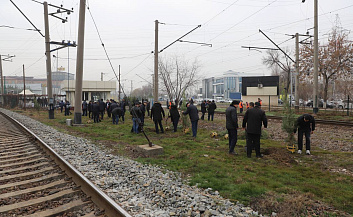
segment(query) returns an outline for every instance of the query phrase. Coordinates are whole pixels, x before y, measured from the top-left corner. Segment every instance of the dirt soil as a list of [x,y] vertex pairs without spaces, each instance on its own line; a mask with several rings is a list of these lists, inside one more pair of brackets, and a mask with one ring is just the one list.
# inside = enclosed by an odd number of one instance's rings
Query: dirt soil
[[279,194],[272,192],[268,192],[261,196],[253,199],[250,203],[251,207],[256,210],[260,213],[268,213],[272,214],[274,212],[279,217],[286,217],[290,216],[294,217],[305,216],[339,216],[346,217],[351,216],[350,214],[337,210],[327,205],[322,202],[315,200],[313,195],[309,193],[301,193],[294,190],[290,192],[285,194]]

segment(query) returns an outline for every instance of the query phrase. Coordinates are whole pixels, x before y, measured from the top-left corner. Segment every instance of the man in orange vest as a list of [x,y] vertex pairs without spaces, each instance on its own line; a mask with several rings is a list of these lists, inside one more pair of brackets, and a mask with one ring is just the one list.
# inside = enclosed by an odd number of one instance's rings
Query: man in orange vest
[[258,100],[259,104],[260,102],[260,106],[262,106],[262,101],[259,97]]
[[240,112],[241,114],[243,111],[243,103],[241,99],[239,104]]

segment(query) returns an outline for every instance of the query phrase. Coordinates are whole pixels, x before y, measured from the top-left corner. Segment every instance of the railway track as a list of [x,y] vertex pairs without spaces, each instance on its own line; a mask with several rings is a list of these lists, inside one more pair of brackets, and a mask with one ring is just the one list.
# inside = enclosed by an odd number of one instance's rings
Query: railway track
[[130,215],[111,199],[95,186],[39,138],[17,121],[13,120],[0,112],[0,216],[87,216],[85,217],[97,216],[130,217]]

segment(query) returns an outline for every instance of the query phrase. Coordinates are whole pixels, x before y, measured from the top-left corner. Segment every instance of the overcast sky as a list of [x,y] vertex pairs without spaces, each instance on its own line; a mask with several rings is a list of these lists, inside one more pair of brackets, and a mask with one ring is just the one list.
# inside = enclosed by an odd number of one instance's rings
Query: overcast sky
[[[294,59],[295,40],[288,36],[296,33],[305,34],[307,30],[313,27],[314,5],[314,0],[308,0],[304,3],[300,0],[89,0],[86,4],[90,7],[86,12],[84,66],[84,80],[100,80],[103,71],[105,80],[116,79],[107,59],[91,16],[92,15],[116,73],[121,64],[121,78],[126,88],[130,89],[131,79],[134,88],[148,84],[142,78],[151,81],[151,75],[153,71],[153,57],[155,29],[155,19],[164,24],[159,24],[159,51],[197,26],[202,25],[182,40],[212,44],[212,47],[189,43],[177,42],[158,55],[164,57],[179,56],[192,61],[196,58],[201,66],[201,74],[205,77],[219,76],[228,70],[255,75],[268,75],[272,73],[261,63],[266,52],[245,49],[240,46],[275,47],[259,30],[260,29],[283,48],[287,47],[291,50]],[[25,65],[26,76],[33,76],[37,78],[46,78],[44,38],[37,32],[25,29],[34,29],[31,25],[9,0],[0,0],[0,55],[16,55],[12,62],[3,62],[3,70],[5,76],[15,75],[22,76],[22,65]],[[319,0],[319,39],[321,43],[326,40],[338,14],[343,29],[353,30],[353,0]],[[63,14],[62,17],[68,17],[68,22],[64,24],[58,19],[51,17],[49,21],[51,41],[60,41],[64,40],[77,41],[79,10],[79,0],[49,0],[48,4],[61,5],[65,8],[73,8],[74,12],[70,15]],[[44,14],[43,5],[30,0],[12,0],[44,35]],[[76,48],[65,48],[53,53],[60,58],[52,58],[52,71],[56,70],[57,65],[63,67],[71,73],[75,73],[76,67]],[[57,10],[49,7],[49,13]],[[313,30],[309,30],[309,34],[313,34]]]

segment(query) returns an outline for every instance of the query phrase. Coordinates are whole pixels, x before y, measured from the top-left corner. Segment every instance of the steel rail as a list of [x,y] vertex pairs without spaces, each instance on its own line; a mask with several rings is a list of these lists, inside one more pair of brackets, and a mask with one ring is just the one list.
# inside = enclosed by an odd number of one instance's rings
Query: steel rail
[[24,130],[34,138],[42,149],[57,163],[62,170],[64,170],[67,175],[72,178],[73,181],[79,186],[80,186],[82,191],[90,197],[90,198],[96,205],[104,210],[106,215],[110,217],[130,217],[132,216],[128,213],[107,195],[102,191],[98,188],[81,173],[68,162],[58,154],[48,145],[34,133],[18,121],[0,111],[3,116]]

